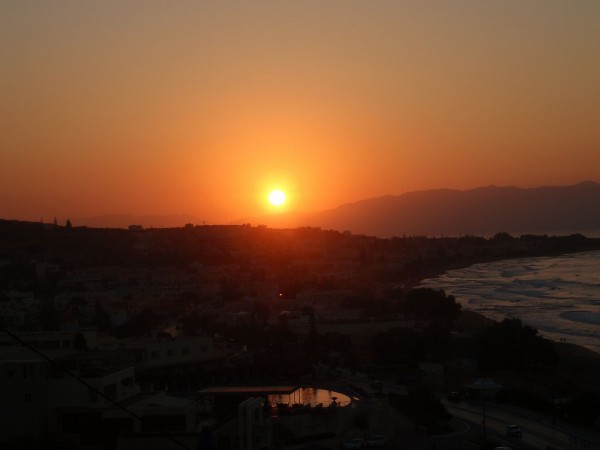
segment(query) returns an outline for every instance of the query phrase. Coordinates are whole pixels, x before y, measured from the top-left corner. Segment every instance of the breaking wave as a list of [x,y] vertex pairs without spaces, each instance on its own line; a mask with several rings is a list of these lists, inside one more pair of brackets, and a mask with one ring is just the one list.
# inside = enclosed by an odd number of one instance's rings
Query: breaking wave
[[477,264],[467,268],[449,271],[435,278],[424,280],[420,286],[441,289],[455,296],[458,302],[466,309],[472,310],[495,320],[502,320],[506,317],[518,317],[525,323],[538,329],[543,336],[557,340],[564,338],[569,342],[581,345],[600,353],[600,267],[600,252],[595,251],[552,257],[529,258],[506,260],[491,263]]

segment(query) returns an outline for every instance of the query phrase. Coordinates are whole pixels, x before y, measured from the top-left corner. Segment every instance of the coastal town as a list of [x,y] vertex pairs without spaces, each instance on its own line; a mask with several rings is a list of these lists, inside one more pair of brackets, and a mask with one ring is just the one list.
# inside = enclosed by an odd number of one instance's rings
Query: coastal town
[[[55,223],[0,221],[0,447],[18,449],[301,449],[377,447],[393,449],[554,448],[597,448],[600,398],[598,355],[567,344],[548,341],[517,318],[495,322],[466,310],[445,292],[419,287],[420,281],[450,269],[498,259],[551,255],[600,249],[600,240],[577,236],[514,236],[500,232],[493,236],[379,238],[316,228],[280,229],[248,225],[214,226],[187,224],[179,228],[147,229],[134,224],[127,229],[96,229]],[[546,415],[553,424],[562,423],[562,435],[530,437],[505,428],[508,424],[486,423],[486,401],[489,414],[498,407]]]

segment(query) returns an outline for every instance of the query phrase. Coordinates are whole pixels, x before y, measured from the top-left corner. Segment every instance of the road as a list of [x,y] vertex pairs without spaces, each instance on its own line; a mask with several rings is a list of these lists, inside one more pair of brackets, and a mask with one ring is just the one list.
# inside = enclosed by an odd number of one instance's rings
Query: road
[[[427,435],[414,429],[412,425],[386,401],[368,396],[360,401],[361,408],[369,415],[370,430],[371,434],[384,434],[390,438],[390,443],[380,450],[398,449],[427,450],[434,448],[438,450],[454,450],[459,449],[478,450],[482,442],[482,404],[478,401],[470,400],[452,403],[442,399],[442,403],[454,417],[450,425],[453,430],[444,435]],[[505,446],[515,450],[600,450],[600,434],[581,430],[562,422],[554,423],[551,417],[508,405],[486,402],[485,409],[487,441],[499,446]],[[524,430],[522,438],[506,436],[506,424],[516,424]],[[399,387],[383,383],[381,391],[404,393]],[[352,380],[354,385],[360,386],[365,392],[371,394],[370,383]],[[343,435],[331,448],[339,448],[340,441],[351,436]],[[359,437],[363,437],[365,432],[354,430]]]
[[[551,448],[565,450],[571,450],[587,449],[600,450],[600,438],[596,436],[566,426],[556,425],[545,417],[537,414],[511,407],[487,402],[485,406],[485,426],[488,439],[500,445],[504,445],[514,449],[533,450]],[[452,403],[444,402],[448,411],[456,417],[469,422],[482,429],[483,408],[481,402],[470,402]],[[523,437],[508,437],[505,432],[506,426],[510,423],[516,424],[523,429]]]

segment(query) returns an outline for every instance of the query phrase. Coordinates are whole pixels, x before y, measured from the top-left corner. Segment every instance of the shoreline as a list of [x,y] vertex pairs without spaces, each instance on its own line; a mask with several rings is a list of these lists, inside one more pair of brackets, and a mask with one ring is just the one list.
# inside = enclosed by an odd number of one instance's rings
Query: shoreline
[[[447,268],[431,270],[427,275],[413,279],[406,285],[408,289],[413,288],[424,287],[423,282],[427,280],[435,280],[447,273],[454,270],[460,270],[469,268],[479,264],[489,264],[497,262],[521,259],[525,260],[530,259],[559,257],[564,256],[598,252],[598,249],[587,249],[585,250],[569,252],[561,252],[554,254],[532,255],[502,258],[486,258],[468,263],[457,263],[449,265]],[[546,336],[539,328],[534,326],[543,337],[558,346],[564,349],[564,352],[570,351],[576,353],[581,356],[600,358],[600,350],[595,349],[580,343],[563,341]],[[586,312],[592,314],[593,318],[581,316],[587,311],[574,311],[564,311],[558,315],[568,320],[578,323],[593,325],[600,325],[600,312]],[[482,323],[486,322],[491,323],[498,322],[498,320],[475,310],[467,308],[465,304],[461,303],[461,311],[480,317],[478,322]],[[566,335],[565,338],[572,338],[572,335]],[[522,320],[524,318],[514,315]]]
[[426,274],[421,274],[413,278],[409,278],[405,285],[408,288],[418,287],[425,280],[434,279],[450,271],[457,270],[466,269],[479,264],[483,264],[521,259],[546,258],[557,257],[585,253],[600,252],[600,248],[591,249],[557,252],[552,252],[541,254],[521,255],[517,256],[495,257],[488,257],[476,258],[470,261],[461,261],[451,264],[443,268],[437,268],[429,270]]

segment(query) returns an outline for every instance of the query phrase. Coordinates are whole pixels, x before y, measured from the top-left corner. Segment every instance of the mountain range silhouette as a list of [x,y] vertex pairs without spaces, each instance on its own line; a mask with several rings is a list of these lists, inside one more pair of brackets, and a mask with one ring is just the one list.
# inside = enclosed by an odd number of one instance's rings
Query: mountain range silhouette
[[[259,217],[241,219],[230,224],[250,223],[254,225],[262,224],[274,228],[294,228],[306,226],[343,231],[380,237],[409,236],[459,236],[470,235],[487,236],[502,232],[518,235],[525,234],[554,234],[559,235],[580,233],[590,237],[600,237],[600,184],[592,181],[586,181],[574,185],[530,188],[487,186],[465,191],[448,189],[425,190],[410,192],[399,195],[387,195],[346,204],[333,209],[314,212],[303,212],[293,211]],[[156,228],[181,227],[188,223],[203,224],[202,220],[190,215],[150,216],[118,215],[107,215],[75,220],[74,224],[101,228],[108,227],[124,228],[133,223]]]
[[387,195],[346,204],[334,209],[311,213],[290,212],[259,218],[260,222],[273,228],[289,228],[303,226],[319,227],[326,229],[348,230],[354,233],[385,237],[409,235],[443,236],[488,235],[503,232],[518,234],[565,234],[580,233],[588,235],[600,235],[600,185],[590,180],[570,186],[527,188],[490,186],[465,191],[446,189],[415,191],[396,196]]

